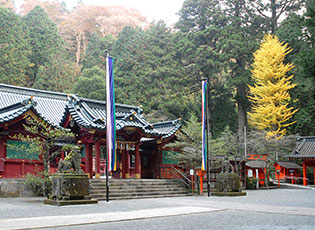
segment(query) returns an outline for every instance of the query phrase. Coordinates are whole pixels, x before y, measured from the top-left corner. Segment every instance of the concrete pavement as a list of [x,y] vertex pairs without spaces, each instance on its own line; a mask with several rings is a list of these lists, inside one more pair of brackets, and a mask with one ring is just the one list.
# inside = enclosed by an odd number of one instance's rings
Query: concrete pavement
[[[142,221],[147,220],[146,223],[154,223],[157,218],[161,221],[169,221],[181,219],[183,230],[189,223],[184,222],[188,219],[200,218],[202,220],[209,218],[207,223],[210,223],[214,216],[219,216],[219,220],[227,218],[227,221],[222,223],[221,229],[241,229],[234,226],[230,226],[230,222],[238,220],[231,220],[230,217],[239,218],[239,223],[244,225],[253,221],[246,218],[256,213],[261,218],[271,218],[271,221],[276,221],[270,216],[276,216],[277,222],[275,222],[276,226],[287,226],[287,222],[292,219],[297,219],[293,224],[299,224],[302,226],[303,222],[307,223],[307,227],[302,229],[312,229],[315,224],[315,190],[289,189],[274,189],[270,190],[247,191],[248,195],[245,197],[211,197],[201,196],[153,199],[125,200],[106,202],[101,202],[95,205],[83,205],[59,207],[42,204],[42,198],[4,198],[0,199],[0,229],[15,229],[54,228],[59,227],[80,229],[104,229],[116,222],[115,227],[121,229],[128,223],[132,224],[133,221]],[[101,224],[101,228],[89,228],[93,223],[95,227]],[[158,226],[154,225],[154,229],[164,229]],[[297,229],[296,228],[281,228],[279,229]],[[180,216],[186,216],[190,218],[180,218]],[[269,229],[267,228],[257,228],[260,229]],[[303,220],[300,224],[299,220]]]
[[185,206],[180,207],[164,208],[158,208],[139,210],[120,212],[111,212],[91,214],[68,215],[62,216],[54,216],[36,217],[26,218],[4,219],[0,220],[1,229],[31,229],[40,228],[55,227],[76,226],[74,225],[92,224],[109,222],[122,221],[145,219],[149,218],[166,217],[172,216],[193,214],[209,212],[219,211],[219,209],[207,208],[203,207]]

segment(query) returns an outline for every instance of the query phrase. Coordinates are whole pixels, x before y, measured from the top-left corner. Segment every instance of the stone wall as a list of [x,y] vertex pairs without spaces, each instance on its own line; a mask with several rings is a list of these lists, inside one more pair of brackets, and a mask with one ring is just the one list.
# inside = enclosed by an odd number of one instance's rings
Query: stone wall
[[34,193],[29,189],[25,186],[24,182],[25,180],[21,178],[17,178],[11,179],[1,178],[0,181],[0,197],[21,197],[34,196]]

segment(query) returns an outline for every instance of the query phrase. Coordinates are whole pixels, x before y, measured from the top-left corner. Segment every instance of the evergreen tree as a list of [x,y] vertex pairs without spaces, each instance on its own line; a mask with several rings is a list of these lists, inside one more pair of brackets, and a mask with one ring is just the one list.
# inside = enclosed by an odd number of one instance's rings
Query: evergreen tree
[[[247,125],[247,116],[248,102],[246,97],[247,89],[246,84],[249,83],[249,73],[248,69],[251,59],[251,53],[257,48],[260,37],[260,32],[265,30],[261,17],[254,14],[253,10],[248,9],[248,4],[244,1],[227,0],[223,1],[213,0],[209,1],[201,0],[186,0],[182,8],[179,13],[180,19],[175,26],[182,32],[178,50],[181,52],[181,58],[184,65],[195,80],[195,84],[202,78],[207,77],[210,81],[211,92],[217,90],[214,86],[221,85],[220,89],[228,88],[229,91],[235,91],[234,99],[236,100],[238,111],[238,125],[239,131],[241,138],[245,126]],[[222,88],[222,77],[226,78],[224,80]],[[219,108],[213,108],[214,113]],[[209,101],[213,101],[212,94]],[[210,124],[215,125],[213,120]],[[235,126],[231,124],[231,129]],[[208,107],[212,108],[213,104]],[[228,124],[224,124],[222,128]]]
[[37,79],[33,86],[34,88],[58,92],[69,92],[72,90],[73,86],[77,81],[76,77],[77,77],[75,65],[71,62],[60,56],[55,56],[55,58],[50,61],[50,63],[40,66],[37,73]]
[[315,0],[308,0],[306,6],[307,6],[305,15],[290,14],[287,19],[283,20],[280,26],[276,32],[280,39],[289,44],[289,46],[293,48],[293,52],[288,55],[288,59],[295,64],[296,68],[294,81],[297,85],[292,91],[292,100],[296,107],[300,108],[298,112],[294,116],[296,123],[289,127],[288,128],[288,132],[306,136],[315,134],[315,126],[313,125],[315,118],[315,102],[310,98],[315,98],[315,78],[314,65],[315,61],[314,32],[315,25],[314,20],[315,4]]
[[105,51],[107,50],[111,56],[112,54],[112,49],[115,43],[116,39],[111,35],[107,35],[103,37],[100,37],[97,33],[93,33],[90,38],[88,44],[87,49],[83,63],[83,65],[82,70],[86,68],[90,68],[95,65],[97,65],[101,68],[105,69]]
[[31,10],[23,19],[25,27],[25,32],[29,34],[29,37],[28,37],[31,48],[31,52],[29,55],[30,62],[31,62],[27,71],[29,76],[29,85],[27,86],[31,86],[38,80],[37,76],[40,66],[48,66],[54,59],[58,57],[62,57],[64,55],[59,55],[61,52],[65,54],[64,44],[65,44],[62,38],[58,34],[57,27],[48,16],[48,15],[41,7],[37,6]]
[[304,6],[305,0],[252,0],[248,0],[249,5],[252,6],[255,11],[265,19],[265,23],[269,28],[268,30],[273,34],[275,34],[277,30],[280,19],[282,16],[287,14],[291,12],[297,12],[303,8]]
[[253,104],[251,113],[249,113],[252,125],[261,130],[268,130],[267,137],[275,137],[279,139],[286,134],[286,128],[293,123],[288,120],[298,111],[293,109],[293,107],[288,107],[288,104],[291,98],[290,97],[289,90],[296,86],[290,82],[294,75],[287,76],[287,73],[293,68],[293,64],[284,64],[284,57],[291,51],[287,44],[280,43],[277,37],[269,34],[265,36],[260,48],[254,53],[254,60],[252,73],[252,77],[256,85],[250,86],[250,99]]
[[101,69],[97,66],[93,66],[93,67],[88,69],[84,69],[81,76],[79,78],[78,82],[74,85],[73,92],[79,96],[82,97],[99,100],[105,100],[105,71]]
[[28,43],[23,32],[23,26],[20,17],[16,15],[13,11],[2,7],[0,7],[0,79],[1,83],[24,86],[26,84],[25,69],[29,62],[27,55],[29,54],[29,48]]
[[172,155],[171,157],[179,161],[181,165],[185,167],[194,168],[201,167],[202,157],[202,152],[201,123],[197,119],[196,114],[190,114],[190,118],[182,129],[182,132],[178,133],[177,138],[178,140],[173,143],[168,144],[167,147],[178,149],[181,149],[181,153]]

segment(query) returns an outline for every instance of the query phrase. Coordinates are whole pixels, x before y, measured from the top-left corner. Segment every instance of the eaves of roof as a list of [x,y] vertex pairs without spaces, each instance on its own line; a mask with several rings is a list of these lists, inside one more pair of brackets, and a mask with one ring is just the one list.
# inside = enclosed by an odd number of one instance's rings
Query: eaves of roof
[[[0,84],[0,112],[0,118],[2,122],[6,122],[21,115],[29,107],[19,107],[15,112],[12,108],[18,104],[21,104],[32,96],[34,104],[28,106],[34,110],[40,117],[56,127],[60,127],[65,121],[65,120],[69,113],[71,117],[79,126],[89,129],[93,129],[106,130],[106,103],[101,101],[94,100],[83,98],[79,98],[74,95],[46,91],[21,87]],[[144,119],[140,107],[118,104],[116,104],[116,129],[121,130],[127,127],[135,127],[141,129],[143,132],[151,137],[154,136],[164,139],[174,135],[181,126],[180,120],[162,122],[151,124]],[[5,110],[11,111],[7,115]]]
[[299,137],[297,138],[296,147],[293,152],[289,155],[285,156],[288,158],[294,158],[298,159],[309,158],[315,158],[315,136],[310,136],[308,137]]
[[252,160],[254,161],[250,161],[246,162],[246,166],[252,168],[266,168],[266,162],[264,161],[260,161],[256,160],[258,161]]
[[282,167],[289,169],[301,169],[302,167],[293,162],[282,162],[280,161],[276,163]]

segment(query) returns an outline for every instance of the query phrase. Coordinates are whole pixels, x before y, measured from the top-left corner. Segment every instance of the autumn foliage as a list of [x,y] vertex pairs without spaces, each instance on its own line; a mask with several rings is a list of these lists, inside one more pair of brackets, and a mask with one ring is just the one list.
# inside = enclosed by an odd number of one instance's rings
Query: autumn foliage
[[295,122],[291,122],[289,121],[298,109],[289,106],[290,97],[289,90],[295,87],[297,85],[290,83],[294,75],[286,75],[295,66],[290,63],[285,64],[284,61],[286,55],[292,51],[287,44],[281,43],[276,36],[269,34],[265,36],[258,50],[254,54],[254,60],[252,74],[252,78],[255,82],[254,86],[249,86],[250,90],[250,96],[248,96],[253,105],[251,114],[249,112],[251,124],[259,129],[268,131],[267,133],[267,137],[275,137],[279,139],[286,134],[286,128]]

